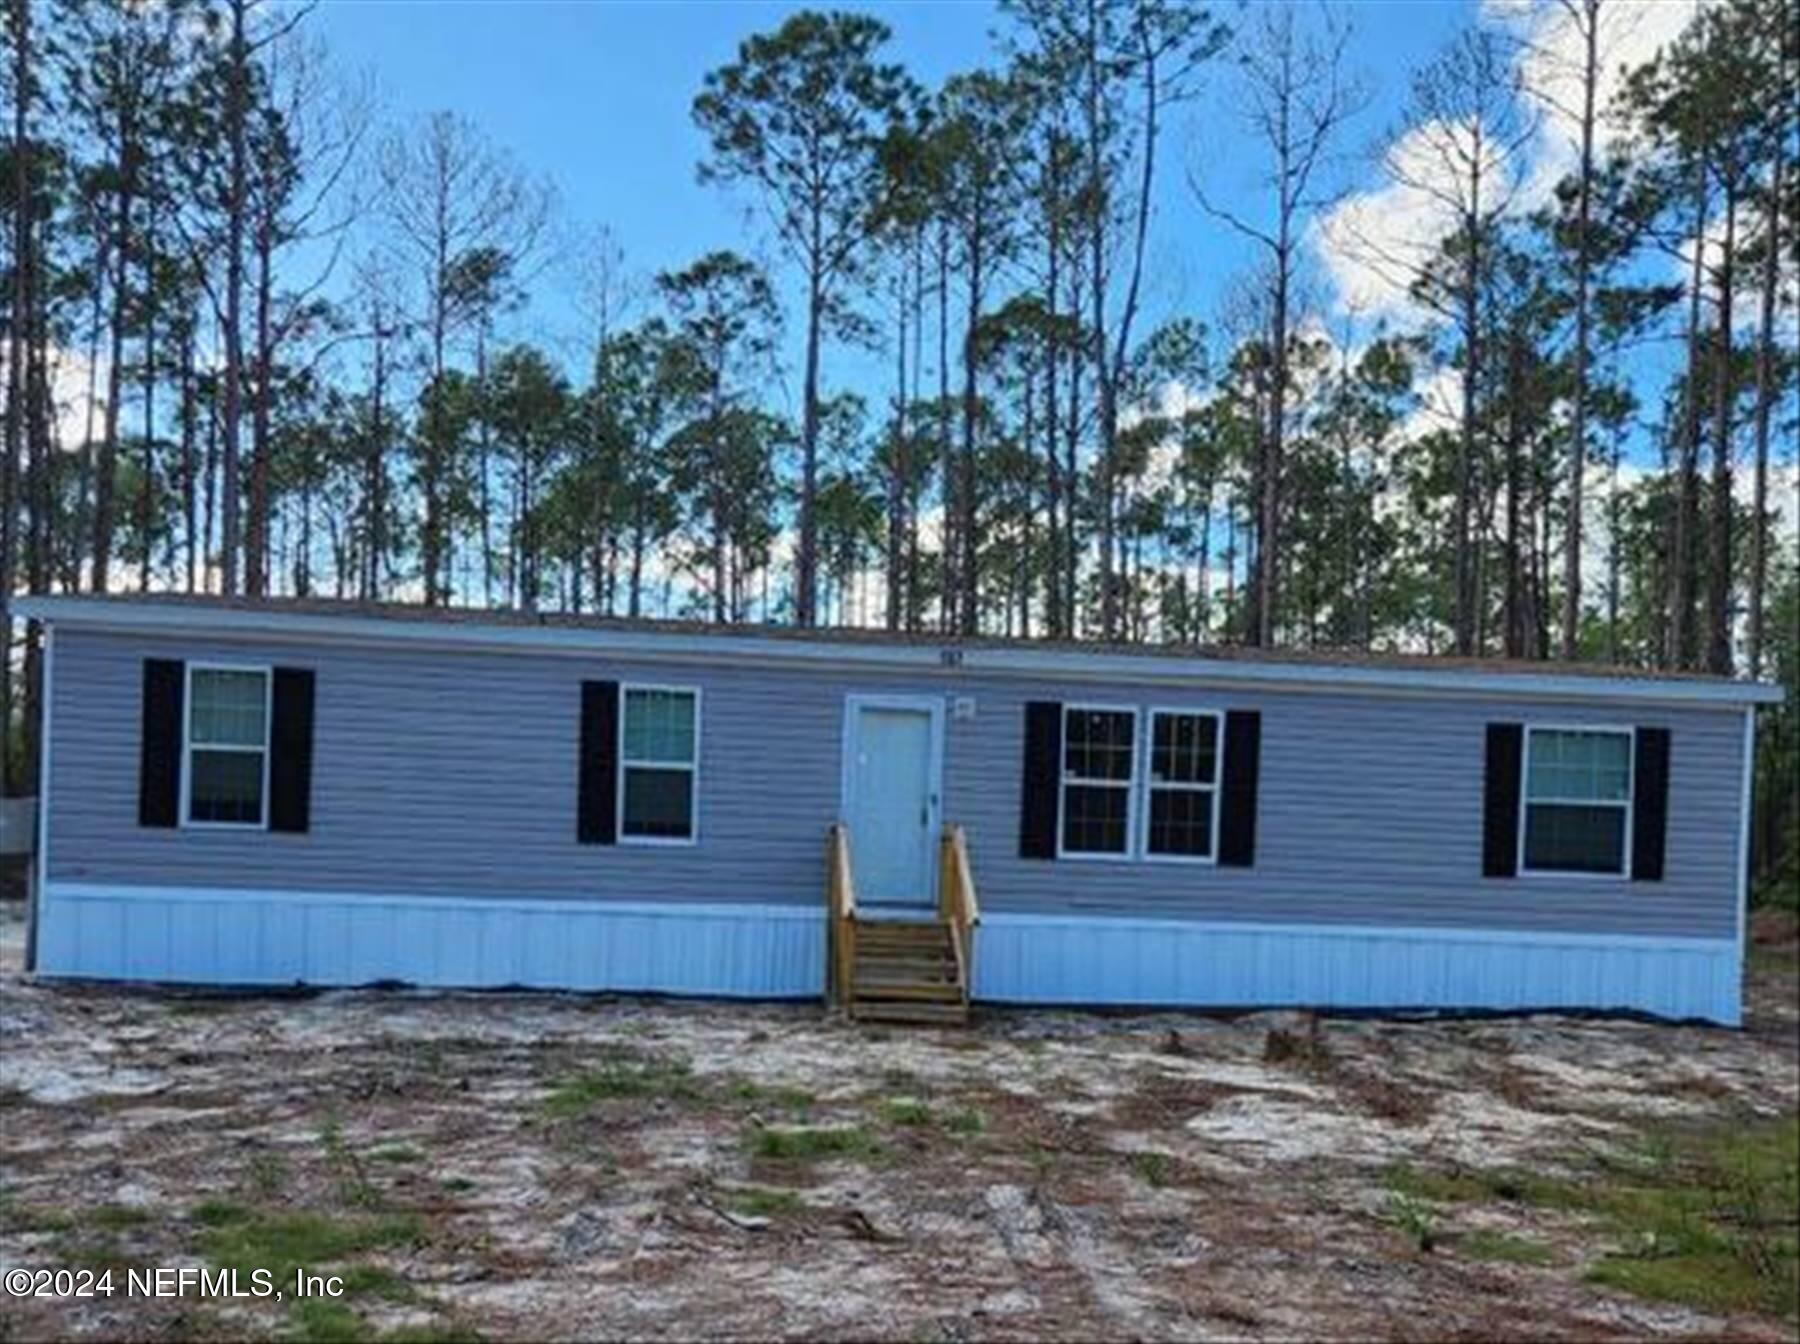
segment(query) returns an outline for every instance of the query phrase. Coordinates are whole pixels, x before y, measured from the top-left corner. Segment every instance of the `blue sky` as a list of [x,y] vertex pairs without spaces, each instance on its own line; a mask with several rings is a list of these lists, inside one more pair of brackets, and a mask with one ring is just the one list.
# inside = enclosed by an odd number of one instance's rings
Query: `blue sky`
[[[606,223],[623,246],[628,269],[643,276],[684,264],[708,249],[727,245],[778,263],[767,235],[746,212],[747,198],[697,183],[694,169],[705,148],[688,112],[705,72],[731,59],[744,35],[773,28],[799,5],[763,2],[605,3],[594,0],[326,0],[312,21],[339,66],[373,73],[385,122],[402,124],[442,108],[462,113],[529,170],[555,182],[563,221],[576,228]],[[1151,320],[1178,311],[1211,318],[1224,291],[1253,259],[1240,240],[1200,211],[1185,180],[1190,167],[1235,209],[1256,211],[1254,150],[1229,111],[1231,71],[1222,61],[1212,71],[1213,95],[1179,111],[1167,142],[1151,254],[1147,315]],[[1355,28],[1350,61],[1370,87],[1370,105],[1344,136],[1345,172],[1351,183],[1372,182],[1378,172],[1369,156],[1400,117],[1408,75],[1475,14],[1473,0],[1366,0],[1348,6]],[[995,6],[975,0],[907,0],[851,6],[881,16],[893,30],[892,55],[925,84],[999,58],[991,33],[1006,21]],[[577,325],[558,270],[545,270],[516,334],[550,343],[572,337]],[[831,382],[857,381],[858,357],[839,353],[826,370]],[[1227,2],[1216,9],[1229,22],[1241,11]]]

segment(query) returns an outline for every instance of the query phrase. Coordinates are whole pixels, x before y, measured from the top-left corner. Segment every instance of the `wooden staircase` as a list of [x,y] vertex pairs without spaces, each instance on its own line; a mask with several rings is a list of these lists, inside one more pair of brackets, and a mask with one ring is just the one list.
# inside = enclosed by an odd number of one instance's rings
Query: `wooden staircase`
[[828,843],[828,926],[830,954],[828,977],[833,1002],[854,1020],[961,1026],[968,1023],[974,927],[980,921],[961,827],[946,827],[940,850],[940,899],[937,919],[900,920],[868,917],[857,906],[846,826],[833,826]]
[[942,921],[864,921],[857,925],[848,1012],[854,1019],[959,1025],[968,1021],[967,989],[957,962],[952,932]]

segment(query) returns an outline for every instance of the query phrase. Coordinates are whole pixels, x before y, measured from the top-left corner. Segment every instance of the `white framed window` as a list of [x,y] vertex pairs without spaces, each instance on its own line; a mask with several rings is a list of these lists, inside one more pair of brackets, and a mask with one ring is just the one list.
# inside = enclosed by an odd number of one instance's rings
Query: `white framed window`
[[1633,817],[1634,732],[1628,728],[1545,725],[1528,725],[1525,733],[1518,870],[1522,873],[1547,873],[1621,877],[1628,875]]
[[1156,708],[1150,711],[1150,730],[1146,746],[1149,760],[1145,778],[1146,800],[1142,851],[1148,861],[1216,863],[1218,820],[1218,796],[1223,750],[1223,716],[1219,712]]
[[697,805],[700,734],[700,690],[690,687],[626,684],[622,686],[619,723],[618,837],[623,844],[693,845],[697,838]]
[[1061,779],[1059,792],[1058,857],[1127,859],[1132,855],[1138,754],[1138,711],[1131,707],[1068,704],[1064,706]]
[[184,826],[267,828],[272,676],[269,667],[189,662],[186,669],[181,812]]

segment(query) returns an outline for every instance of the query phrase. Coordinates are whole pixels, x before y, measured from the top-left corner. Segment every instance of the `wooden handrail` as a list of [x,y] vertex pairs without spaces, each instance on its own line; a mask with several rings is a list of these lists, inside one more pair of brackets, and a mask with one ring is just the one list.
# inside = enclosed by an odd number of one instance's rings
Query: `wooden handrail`
[[980,912],[963,826],[950,824],[944,827],[940,847],[939,915],[950,930],[965,1002],[969,994],[973,956],[973,932],[980,922]]
[[855,959],[855,931],[857,906],[847,826],[840,821],[829,828],[827,845],[828,989],[837,1005],[847,1007],[850,1001]]
[[829,833],[829,863],[831,908],[835,916],[854,920],[856,913],[856,899],[850,857],[848,827],[841,822],[833,825]]

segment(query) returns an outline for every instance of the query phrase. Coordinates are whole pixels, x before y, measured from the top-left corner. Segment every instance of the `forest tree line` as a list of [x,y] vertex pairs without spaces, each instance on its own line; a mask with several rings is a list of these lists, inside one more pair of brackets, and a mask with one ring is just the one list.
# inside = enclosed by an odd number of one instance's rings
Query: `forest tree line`
[[[892,59],[889,28],[857,12],[798,12],[702,77],[692,101],[701,179],[755,210],[768,234],[641,278],[602,227],[571,237],[552,190],[454,111],[394,126],[316,40],[309,6],[258,0],[4,0],[4,473],[0,485],[0,593],[160,591],[309,596],[1058,638],[1404,650],[1775,676],[1796,687],[1796,553],[1777,495],[1793,489],[1799,210],[1795,0],[1716,0],[1650,59],[1614,79],[1625,0],[1538,0],[1566,35],[1550,80],[1517,30],[1478,17],[1405,84],[1404,146],[1373,164],[1386,183],[1430,204],[1442,231],[1420,252],[1353,235],[1332,240],[1404,287],[1421,321],[1354,329],[1321,303],[1314,246],[1368,141],[1369,75],[1352,67],[1349,8],[1146,0],[1003,0],[987,63],[928,88]],[[1168,314],[1149,298],[1159,237],[1242,239],[1256,258],[1215,311]],[[1765,867],[1794,854],[1796,737],[1792,704],[1765,721],[1758,834]],[[31,792],[39,633],[8,622],[6,788]],[[1256,163],[1261,197],[1248,207],[1193,168],[1201,100]],[[552,267],[584,321],[574,350],[518,338]],[[1552,193],[1521,189],[1547,119],[1572,129],[1578,152]],[[1156,205],[1186,174],[1187,212]]]

